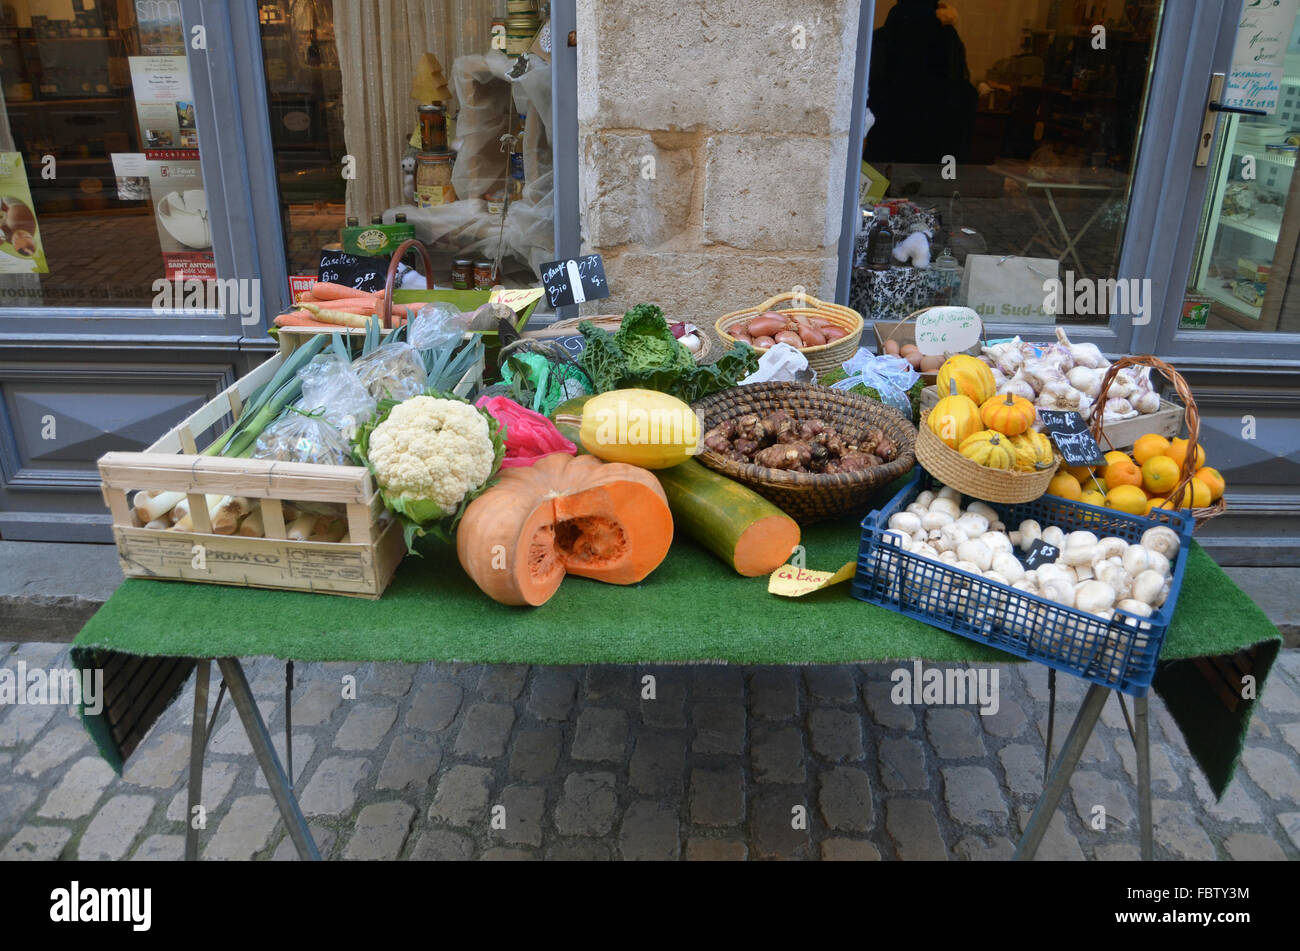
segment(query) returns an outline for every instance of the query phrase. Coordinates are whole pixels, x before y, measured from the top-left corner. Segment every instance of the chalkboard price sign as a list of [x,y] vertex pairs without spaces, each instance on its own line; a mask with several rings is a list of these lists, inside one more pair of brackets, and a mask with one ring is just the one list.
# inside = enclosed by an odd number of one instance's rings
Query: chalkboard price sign
[[603,260],[598,253],[577,258],[546,263],[541,266],[541,275],[550,306],[559,307],[609,297],[610,293],[603,266]]
[[1055,562],[1061,553],[1059,548],[1044,542],[1041,538],[1032,541],[1025,558],[1024,563],[1026,570],[1032,570],[1044,564]]
[[1037,414],[1047,433],[1056,445],[1067,465],[1075,467],[1102,465],[1105,459],[1100,447],[1089,431],[1087,424],[1081,415],[1075,412],[1040,410]]
[[564,349],[569,355],[575,359],[579,357],[585,348],[586,342],[586,338],[580,335],[565,335],[551,340],[550,342],[556,344]]
[[340,251],[322,251],[318,271],[318,281],[329,282],[364,291],[371,292],[381,290],[385,285],[389,259],[353,255]]

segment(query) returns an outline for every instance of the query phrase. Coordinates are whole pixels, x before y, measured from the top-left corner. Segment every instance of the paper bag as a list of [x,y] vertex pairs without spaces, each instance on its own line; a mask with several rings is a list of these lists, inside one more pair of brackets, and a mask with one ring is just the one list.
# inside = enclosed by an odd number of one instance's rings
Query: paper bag
[[975,310],[984,322],[995,321],[1054,324],[1057,317],[1045,307],[1049,294],[1047,282],[1059,279],[1059,262],[1054,259],[982,254],[969,254],[966,259],[962,285],[965,304]]

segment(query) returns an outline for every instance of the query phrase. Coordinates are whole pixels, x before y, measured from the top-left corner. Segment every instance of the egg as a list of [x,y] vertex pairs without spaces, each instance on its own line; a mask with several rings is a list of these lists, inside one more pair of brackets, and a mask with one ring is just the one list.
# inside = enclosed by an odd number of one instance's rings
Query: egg
[[920,369],[923,358],[923,356],[918,350],[914,350],[906,355],[904,358],[913,368]]
[[884,352],[889,355],[900,355],[900,346],[896,341],[889,339],[884,342]]
[[923,356],[920,365],[920,369],[924,372],[937,372],[941,367],[944,361],[943,356],[939,355]]

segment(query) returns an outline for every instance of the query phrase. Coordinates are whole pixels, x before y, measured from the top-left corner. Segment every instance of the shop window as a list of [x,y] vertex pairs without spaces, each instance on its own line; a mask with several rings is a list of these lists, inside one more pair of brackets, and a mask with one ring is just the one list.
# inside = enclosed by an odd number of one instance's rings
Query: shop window
[[258,9],[288,273],[304,281],[317,276],[323,252],[362,252],[358,239],[376,223],[395,230],[405,223],[430,248],[437,286],[451,287],[454,261],[490,264],[505,284],[536,284],[540,264],[554,257],[554,211],[550,124],[549,4],[525,0],[469,0],[455,4],[408,0],[368,0],[347,4],[323,0],[261,0]]
[[216,277],[209,215],[200,167],[194,102],[179,1],[169,0],[30,0],[0,5],[0,187],[0,300],[7,307],[113,306],[139,308],[155,301],[157,279]]
[[[933,0],[880,0],[876,5],[868,88],[869,128],[863,142],[863,224],[856,243],[850,303],[870,318],[895,320],[932,303],[964,303],[976,309],[987,324],[1107,324],[1117,304],[1109,283],[1117,274],[1160,5],[1159,0],[969,0],[951,5]],[[871,243],[871,234],[886,216],[890,240]],[[906,264],[890,253],[885,242],[907,253]]]
[[[1279,29],[1269,30],[1289,39],[1284,51],[1277,49],[1266,64],[1249,63],[1250,68],[1277,74],[1276,99],[1241,103],[1266,115],[1225,114],[1221,119],[1209,171],[1210,181],[1198,231],[1196,248],[1177,327],[1198,336],[1214,331],[1300,332],[1300,285],[1294,279],[1300,267],[1296,252],[1300,230],[1300,176],[1294,175],[1300,147],[1300,17],[1291,18]],[[1231,73],[1223,100],[1235,104]],[[1234,50],[1233,70],[1238,69]]]

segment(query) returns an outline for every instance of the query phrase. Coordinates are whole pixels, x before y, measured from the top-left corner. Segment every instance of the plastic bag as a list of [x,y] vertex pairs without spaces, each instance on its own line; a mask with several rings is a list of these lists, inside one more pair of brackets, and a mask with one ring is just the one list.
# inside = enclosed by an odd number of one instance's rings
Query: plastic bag
[[377,409],[376,399],[370,394],[351,364],[331,353],[318,356],[297,373],[302,383],[302,396],[297,405],[302,411],[323,414],[323,418],[349,440],[354,439],[357,427],[371,418]]
[[407,342],[419,350],[441,350],[457,345],[470,325],[472,314],[465,314],[452,304],[440,301],[423,305],[412,320],[407,333]]
[[897,410],[910,419],[913,413],[908,391],[921,375],[908,362],[900,357],[888,355],[875,356],[865,347],[859,349],[850,359],[841,365],[848,377],[830,384],[834,388],[848,390],[859,383],[880,393],[880,402]]
[[344,465],[351,464],[351,450],[348,442],[341,433],[321,416],[308,415],[291,409],[287,415],[268,426],[258,438],[253,458],[293,462]]
[[401,401],[424,392],[427,380],[425,368],[417,348],[406,342],[390,342],[379,347],[370,353],[353,361],[352,367],[371,396],[377,400],[392,399]]
[[795,348],[785,343],[778,343],[766,351],[759,359],[759,366],[757,370],[739,381],[740,385],[762,382],[776,381],[793,382],[815,382],[815,373],[812,379],[806,379],[801,373],[809,370],[809,364],[806,357]]

